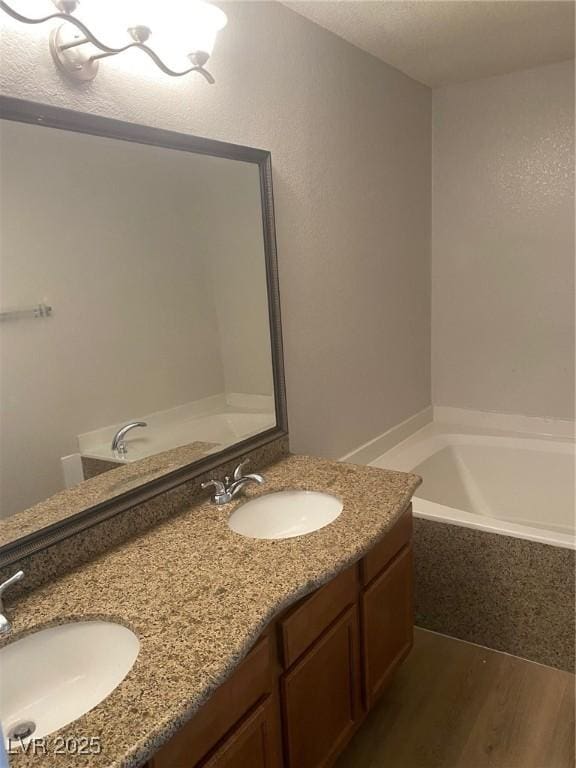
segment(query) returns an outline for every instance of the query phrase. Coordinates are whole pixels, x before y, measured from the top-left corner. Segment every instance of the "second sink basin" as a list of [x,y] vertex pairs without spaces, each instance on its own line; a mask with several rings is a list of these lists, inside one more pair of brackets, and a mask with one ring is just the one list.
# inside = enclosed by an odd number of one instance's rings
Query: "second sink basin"
[[343,502],[338,498],[326,493],[301,490],[291,490],[270,493],[259,496],[239,506],[231,515],[228,522],[230,528],[241,535],[258,539],[285,539],[303,535],[327,526],[339,516],[343,508]]
[[0,649],[0,676],[2,687],[0,699],[0,714],[6,745],[14,748],[30,739],[43,737],[63,727],[90,710],[108,696],[126,676],[137,658],[140,644],[136,635],[123,625],[103,621],[86,621],[69,623],[49,628],[26,636]]

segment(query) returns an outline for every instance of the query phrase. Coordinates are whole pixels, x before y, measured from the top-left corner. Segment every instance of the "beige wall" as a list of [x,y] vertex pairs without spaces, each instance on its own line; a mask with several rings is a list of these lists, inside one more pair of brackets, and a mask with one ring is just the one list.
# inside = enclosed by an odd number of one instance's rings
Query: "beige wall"
[[200,224],[204,231],[203,241],[205,248],[204,259],[213,289],[223,373],[226,392],[270,395],[274,392],[268,307],[259,172],[259,167],[253,164],[235,163],[231,169],[229,161],[220,161],[220,168],[206,175],[200,198],[211,203],[204,207]]
[[168,79],[136,54],[103,63],[97,81],[83,88],[64,82],[49,59],[45,31],[11,23],[2,45],[1,93],[175,130],[270,149],[273,161],[290,429],[293,450],[339,457],[430,403],[429,358],[430,270],[430,90],[276,3],[227,3],[229,25],[220,37],[210,68],[218,82],[211,88],[199,78]]
[[440,88],[433,94],[433,402],[439,405],[548,417],[572,418],[574,409],[574,61],[569,61],[503,76]]

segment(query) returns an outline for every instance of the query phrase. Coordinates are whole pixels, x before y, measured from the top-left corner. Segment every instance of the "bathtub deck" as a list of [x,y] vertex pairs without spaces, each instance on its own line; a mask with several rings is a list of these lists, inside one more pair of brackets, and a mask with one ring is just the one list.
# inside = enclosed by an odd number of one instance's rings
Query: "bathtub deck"
[[567,672],[546,667],[498,652],[423,630],[416,630],[414,650],[386,693],[340,759],[336,768],[574,768],[574,676]]

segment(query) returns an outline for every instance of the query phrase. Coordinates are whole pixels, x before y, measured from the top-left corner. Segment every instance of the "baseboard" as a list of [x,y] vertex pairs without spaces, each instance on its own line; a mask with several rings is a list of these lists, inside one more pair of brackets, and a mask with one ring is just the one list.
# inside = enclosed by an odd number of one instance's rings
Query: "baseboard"
[[450,424],[488,429],[511,431],[527,434],[547,435],[557,437],[574,437],[575,431],[575,422],[568,420],[527,416],[521,415],[479,411],[445,406],[433,406],[433,419],[435,423]]
[[431,405],[422,410],[368,442],[355,449],[338,460],[343,462],[361,464],[369,463],[431,422],[433,417],[433,409]]

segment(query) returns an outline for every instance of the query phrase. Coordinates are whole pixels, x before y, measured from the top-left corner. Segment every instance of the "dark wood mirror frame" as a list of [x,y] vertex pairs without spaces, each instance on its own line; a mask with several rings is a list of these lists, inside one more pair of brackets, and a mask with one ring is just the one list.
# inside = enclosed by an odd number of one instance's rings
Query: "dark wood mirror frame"
[[275,400],[276,426],[219,452],[182,467],[51,525],[36,530],[0,548],[0,567],[14,562],[170,490],[266,444],[288,435],[279,290],[274,217],[271,156],[268,151],[208,139],[12,98],[0,96],[0,119],[39,125],[125,141],[164,147],[181,151],[237,160],[258,165],[260,182],[264,246],[266,267],[271,346]]

